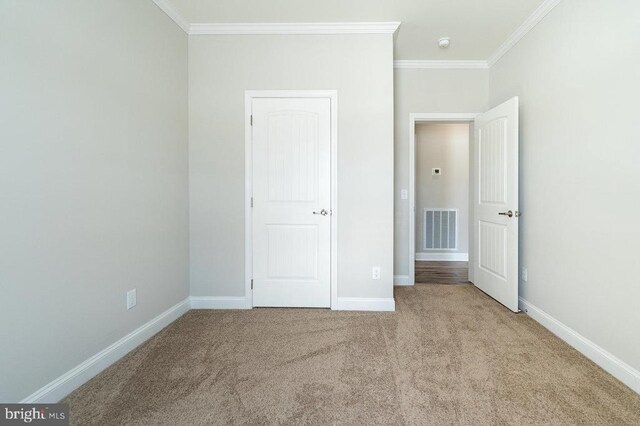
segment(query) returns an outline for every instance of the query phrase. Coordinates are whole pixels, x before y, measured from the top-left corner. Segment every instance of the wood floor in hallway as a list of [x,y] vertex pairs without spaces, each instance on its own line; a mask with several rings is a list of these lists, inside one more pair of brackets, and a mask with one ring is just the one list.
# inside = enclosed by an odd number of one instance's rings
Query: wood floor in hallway
[[468,284],[468,262],[452,261],[415,261],[415,280],[416,284]]

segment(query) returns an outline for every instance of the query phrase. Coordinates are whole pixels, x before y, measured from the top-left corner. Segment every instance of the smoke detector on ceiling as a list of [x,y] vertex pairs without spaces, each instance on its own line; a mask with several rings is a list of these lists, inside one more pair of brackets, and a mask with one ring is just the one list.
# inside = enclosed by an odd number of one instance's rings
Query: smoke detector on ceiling
[[450,38],[448,37],[443,37],[438,40],[438,46],[441,48],[448,48],[450,44]]

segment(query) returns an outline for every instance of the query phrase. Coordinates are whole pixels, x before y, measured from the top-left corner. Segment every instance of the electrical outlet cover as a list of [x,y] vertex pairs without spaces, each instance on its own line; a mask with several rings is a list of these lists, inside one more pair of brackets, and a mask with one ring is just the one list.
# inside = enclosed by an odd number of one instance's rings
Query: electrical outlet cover
[[128,309],[130,309],[136,306],[137,302],[137,294],[136,289],[132,289],[126,293],[127,310]]
[[381,278],[381,274],[380,267],[378,266],[374,266],[372,269],[372,279],[377,280],[378,280]]

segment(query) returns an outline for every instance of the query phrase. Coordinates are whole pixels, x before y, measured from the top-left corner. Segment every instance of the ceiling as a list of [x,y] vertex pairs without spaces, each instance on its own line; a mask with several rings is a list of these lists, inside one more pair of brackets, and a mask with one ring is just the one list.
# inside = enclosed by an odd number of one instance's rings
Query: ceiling
[[[545,0],[168,0],[171,6],[189,23],[285,23],[332,22],[365,22],[402,21],[396,37],[395,60],[486,60]],[[437,39],[445,36],[451,37],[451,46],[446,50],[438,48]]]

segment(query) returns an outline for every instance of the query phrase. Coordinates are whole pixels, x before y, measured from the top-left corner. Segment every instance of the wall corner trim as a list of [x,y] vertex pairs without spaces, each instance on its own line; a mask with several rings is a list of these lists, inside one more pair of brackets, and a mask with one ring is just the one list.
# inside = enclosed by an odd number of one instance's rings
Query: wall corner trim
[[525,312],[533,319],[602,368],[610,374],[636,392],[640,394],[640,372],[604,349],[564,324],[533,304],[523,298],[519,298],[520,309]]
[[392,312],[395,311],[395,300],[392,298],[369,298],[347,297],[338,297],[337,304],[337,310],[350,311],[388,311]]
[[165,0],[152,0],[158,7],[178,25],[185,33],[189,34],[189,29],[190,25],[188,21],[171,5],[169,1]]
[[207,296],[190,296],[190,308],[193,309],[252,309],[250,301],[247,297],[243,296],[237,297]]
[[560,0],[545,0],[503,43],[491,56],[488,60],[489,67],[493,66],[501,58],[512,48],[530,31],[556,6],[562,1]]
[[401,22],[348,22],[316,23],[311,22],[307,23],[194,23],[189,26],[189,35],[315,35],[338,34],[394,34],[400,26]]
[[403,60],[394,60],[394,68],[399,69],[489,69],[488,61],[480,60]]
[[117,361],[125,355],[143,343],[184,314],[190,309],[189,299],[187,298],[165,311],[101,351],[86,360],[25,398],[19,403],[56,403],[80,386]]

